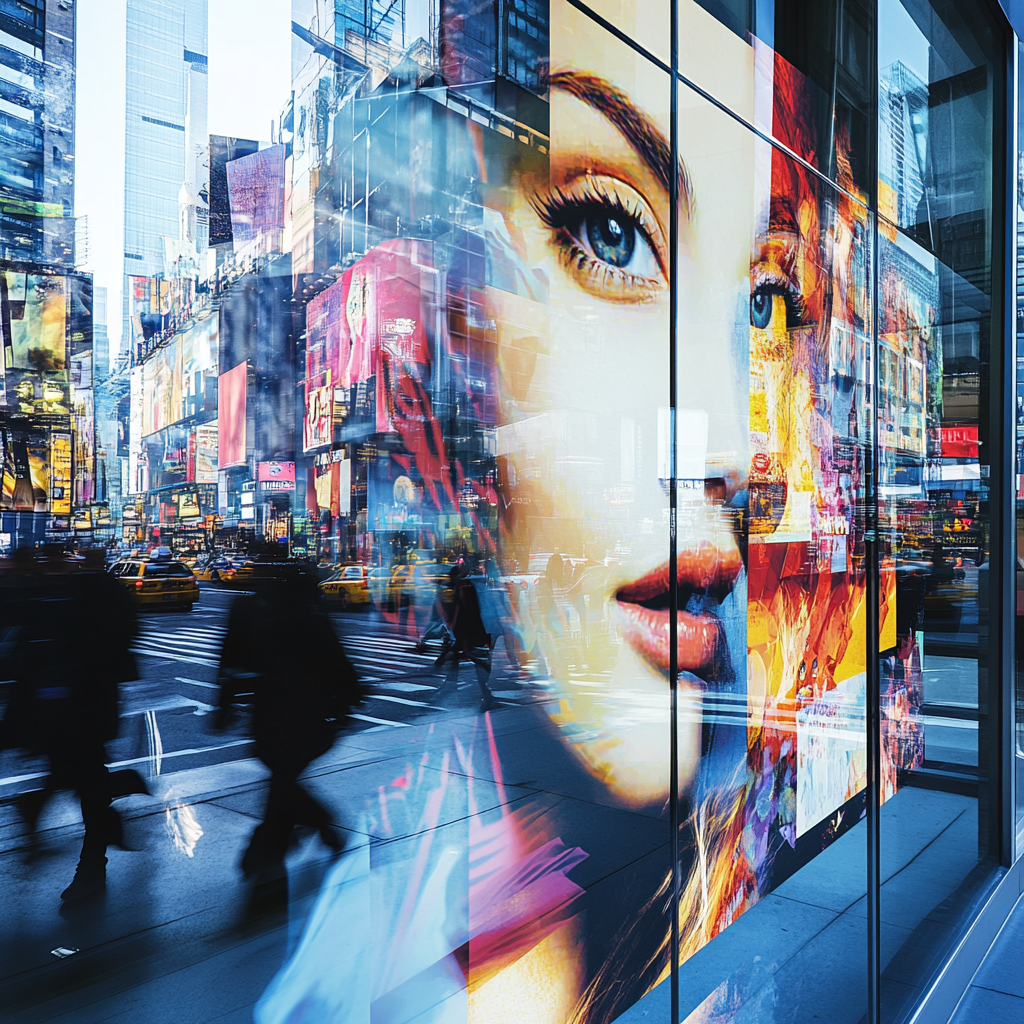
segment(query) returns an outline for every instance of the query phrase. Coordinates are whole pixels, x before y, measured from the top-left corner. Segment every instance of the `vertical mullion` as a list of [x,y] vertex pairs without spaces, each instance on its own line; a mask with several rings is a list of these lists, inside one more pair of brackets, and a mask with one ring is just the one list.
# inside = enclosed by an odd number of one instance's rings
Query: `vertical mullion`
[[[1003,175],[1001,218],[993,217],[993,226],[1002,232],[1001,245],[993,244],[993,259],[1002,259],[1001,273],[993,275],[993,343],[994,409],[989,418],[997,438],[996,453],[999,459],[990,469],[990,506],[999,531],[990,562],[996,570],[992,583],[998,588],[994,603],[999,655],[994,679],[990,683],[990,715],[995,716],[998,760],[992,767],[992,784],[998,796],[993,803],[997,841],[995,851],[1001,864],[1011,866],[1016,854],[1014,703],[1016,688],[1015,630],[1016,558],[1016,425],[1015,402],[1016,378],[1016,314],[1017,120],[1017,39],[1011,30],[1007,34],[1004,88],[993,88],[993,129],[995,150],[994,173],[998,167]],[[993,188],[993,204],[997,203],[1000,190]]]
[[868,414],[867,465],[865,484],[866,624],[866,711],[867,753],[866,831],[867,983],[869,1024],[881,1024],[880,873],[881,733],[880,700],[880,571],[878,461],[878,383],[879,255],[877,161],[879,114],[878,8],[876,4],[872,40],[872,155],[869,191],[871,204],[871,324],[867,357]]
[[677,356],[679,166],[678,141],[678,0],[671,0],[670,19],[670,159],[669,192],[669,403],[670,407],[669,540],[669,603],[670,761],[670,849],[672,886],[670,948],[670,999],[672,1024],[679,1024],[679,955],[680,951],[679,912],[681,893],[679,834],[678,725],[678,679],[677,504]]

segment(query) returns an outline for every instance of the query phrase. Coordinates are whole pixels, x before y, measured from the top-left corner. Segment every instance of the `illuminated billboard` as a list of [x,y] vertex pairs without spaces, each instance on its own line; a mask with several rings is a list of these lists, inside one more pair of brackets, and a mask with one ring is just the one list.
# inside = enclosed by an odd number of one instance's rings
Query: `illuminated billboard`
[[290,492],[295,490],[295,462],[286,462],[271,461],[259,463],[257,477],[262,492]]
[[188,330],[173,337],[168,343],[153,351],[142,365],[144,372],[142,430],[144,437],[203,412],[209,404],[213,381],[217,377],[219,319],[213,316]]
[[285,171],[285,147],[279,144],[226,163],[226,177],[229,195],[231,220],[234,248],[237,250],[259,238],[276,235],[284,228]]
[[66,370],[68,361],[67,329],[68,315],[68,280],[64,276],[35,274],[8,270],[6,274],[6,309],[3,328],[6,369],[33,371],[39,373],[58,373]]
[[218,425],[216,421],[212,423],[199,425],[195,432],[195,482],[202,484],[216,484],[218,479],[219,458],[218,451],[219,440]]
[[243,362],[219,376],[218,396],[219,469],[224,469],[244,465],[246,461],[246,397],[248,364]]

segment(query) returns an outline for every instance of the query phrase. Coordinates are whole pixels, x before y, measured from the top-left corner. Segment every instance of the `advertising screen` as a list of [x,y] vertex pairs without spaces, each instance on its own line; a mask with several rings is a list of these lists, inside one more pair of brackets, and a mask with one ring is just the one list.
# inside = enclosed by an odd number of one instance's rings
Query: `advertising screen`
[[55,433],[51,434],[50,455],[50,478],[51,512],[56,515],[67,515],[71,513],[72,505],[72,435],[68,433]]
[[5,364],[8,369],[53,373],[65,371],[68,359],[68,279],[62,276],[33,274],[7,270],[6,277],[9,328],[5,316],[4,331]]
[[144,384],[143,435],[151,434],[204,411],[218,368],[218,318],[214,315],[155,350],[143,363]]
[[130,415],[128,436],[129,440],[129,493],[138,494],[148,489],[148,463],[144,455],[143,440],[144,366],[133,366],[130,371]]
[[327,372],[306,382],[306,412],[304,420],[303,443],[303,450],[308,452],[330,444],[333,438],[333,399],[334,393],[331,383],[331,372]]
[[285,167],[285,146],[274,146],[226,163],[226,176],[230,201],[231,223],[234,246],[236,250],[260,237],[282,230],[284,225]]
[[263,492],[289,492],[295,490],[295,463],[271,461],[258,463],[258,481]]
[[195,481],[200,484],[216,484],[218,480],[219,457],[218,452],[219,435],[217,422],[199,425],[195,430]]
[[[565,0],[550,3],[549,148],[434,114],[399,159],[399,171],[441,164],[483,185],[437,280],[432,243],[397,237],[380,241],[308,304],[304,449],[324,448],[369,392],[372,429],[359,455],[368,555],[392,574],[377,603],[410,638],[424,635],[438,590],[412,582],[420,560],[448,579],[457,558],[477,567],[491,637],[501,633],[515,671],[544,687],[543,737],[510,741],[482,730],[427,744],[422,764],[436,770],[462,756],[495,779],[519,766],[616,813],[665,821],[673,770],[686,804],[679,913],[681,959],[691,957],[862,820],[868,781],[865,502],[870,403],[863,402],[873,341],[871,219],[852,176],[850,138],[833,140],[841,190],[821,182],[815,85],[759,40],[731,33],[696,3],[682,2],[685,48],[710,94],[726,90],[781,148],[686,89],[679,104],[680,171],[669,162],[670,87],[657,71]],[[375,922],[372,1007],[384,1017],[424,978],[465,980],[470,1020],[502,1016],[492,979],[521,994],[531,988],[513,965],[542,962],[552,934],[570,950],[526,1019],[613,1022],[667,974],[669,863],[629,846],[613,883],[585,888],[588,866],[608,852],[573,812],[529,797],[479,827],[501,850],[501,864],[477,874],[473,834],[440,849],[407,836],[420,815],[449,799],[443,782],[388,788],[374,820],[404,851],[366,869],[390,895]],[[912,320],[895,305],[908,289],[892,288],[894,316],[880,324],[880,445],[895,475],[923,462],[935,424],[935,353],[924,286],[911,295]],[[880,638],[898,662],[883,697],[887,720],[882,793],[891,798],[904,772],[921,762],[920,663],[888,564],[882,573]],[[679,317],[675,416],[665,372],[669,350],[669,185],[680,186]],[[265,998],[281,1019],[309,993],[287,989],[316,958],[313,941],[302,948]],[[319,511],[341,511],[337,464],[315,461],[314,486]],[[469,4],[443,3],[446,56],[471,52],[448,31],[470,31]],[[677,452],[677,579],[670,581],[670,451]],[[677,766],[671,766],[669,674],[674,663],[681,706]],[[537,895],[526,879],[543,878],[559,920],[515,908]],[[642,34],[650,4],[610,4]],[[403,928],[420,914],[432,922],[422,945]],[[415,201],[396,172],[387,202]],[[671,594],[679,600],[676,651],[669,651]],[[473,780],[458,799],[501,799]],[[412,97],[401,122],[416,133],[419,113]]]
[[218,402],[219,468],[223,469],[246,464],[246,395],[248,367],[247,363],[241,363],[220,376],[218,388]]

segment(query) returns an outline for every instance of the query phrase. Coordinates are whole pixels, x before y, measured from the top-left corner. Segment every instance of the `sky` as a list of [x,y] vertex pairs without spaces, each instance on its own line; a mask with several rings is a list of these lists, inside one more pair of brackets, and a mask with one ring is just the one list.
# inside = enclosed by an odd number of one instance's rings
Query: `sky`
[[899,60],[924,83],[929,82],[929,43],[899,0],[883,0],[879,3],[878,52],[878,64],[880,72]]
[[[88,217],[89,254],[84,268],[93,272],[96,285],[108,287],[108,328],[112,360],[118,350],[121,332],[121,285],[123,266],[124,109],[125,69],[125,0],[80,0],[77,5],[76,184],[75,214]],[[209,85],[208,132],[269,141],[271,120],[277,122],[290,93],[290,24],[291,0],[209,0]]]

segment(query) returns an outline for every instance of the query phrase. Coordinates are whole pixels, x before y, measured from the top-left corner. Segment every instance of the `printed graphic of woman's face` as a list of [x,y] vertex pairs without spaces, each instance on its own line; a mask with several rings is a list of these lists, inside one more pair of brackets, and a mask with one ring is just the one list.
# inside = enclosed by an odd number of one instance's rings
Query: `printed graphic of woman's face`
[[[538,646],[561,697],[552,714],[581,760],[623,803],[646,804],[663,802],[668,790],[669,573],[668,569],[669,319],[669,78],[616,42],[601,38],[566,5],[553,5],[560,51],[552,51],[550,170],[519,176],[504,216],[519,257],[549,282],[546,304],[490,289],[504,401],[499,443],[508,497],[506,541],[519,556],[555,551],[585,559],[553,594],[540,587],[533,616]],[[718,114],[690,97],[681,98],[679,188],[678,475],[686,480],[680,492],[678,660],[686,702],[680,748],[681,779],[691,778],[699,752],[701,692],[734,671],[730,649],[743,653],[742,563],[726,505],[746,464],[746,347],[752,238],[751,143],[737,131],[733,146]],[[712,116],[716,118],[716,150],[706,148]],[[741,609],[728,628],[723,601]]]

